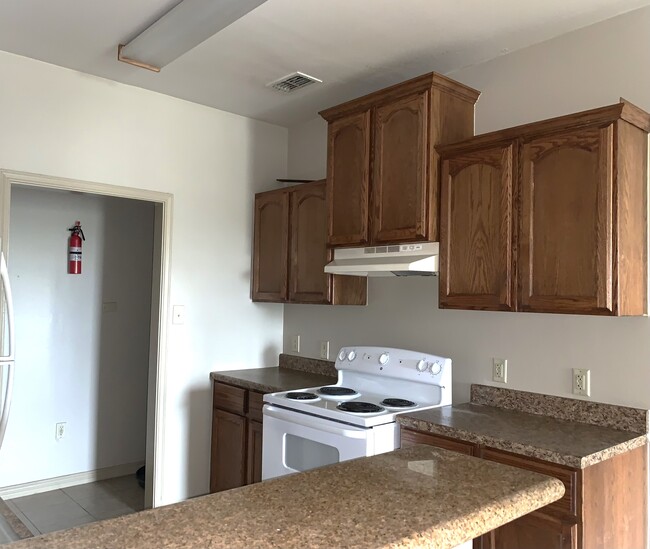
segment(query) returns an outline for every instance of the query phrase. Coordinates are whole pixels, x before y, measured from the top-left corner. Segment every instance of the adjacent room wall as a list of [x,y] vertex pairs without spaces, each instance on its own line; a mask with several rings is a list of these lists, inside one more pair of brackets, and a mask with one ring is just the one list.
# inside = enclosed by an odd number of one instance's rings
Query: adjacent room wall
[[[153,203],[31,188],[13,188],[11,204],[11,279],[15,308],[17,343],[15,391],[11,417],[11,430],[2,449],[1,487],[115,466],[145,461],[146,409],[153,240]],[[80,219],[87,239],[83,246],[82,274],[67,274],[67,229]],[[66,422],[64,439],[55,441],[55,423]],[[104,313],[102,303],[109,305]]]
[[[508,359],[508,387],[571,397],[571,371],[572,367],[591,368],[592,400],[650,408],[650,318],[601,318],[584,316],[439,310],[437,304],[438,278],[370,279],[368,306],[364,308],[285,305],[284,350],[290,352],[290,336],[300,334],[303,355],[319,357],[319,340],[330,340],[332,353],[345,344],[384,345],[417,349],[451,357],[454,365],[454,402],[468,401],[470,383],[491,383],[491,357],[502,357]],[[476,108],[476,129],[479,133],[617,102],[620,95],[650,111],[650,51],[647,39],[650,29],[650,7],[571,33],[546,42],[455,73],[452,77],[483,92]],[[316,120],[290,130],[289,177],[301,177],[306,174],[323,178],[325,173],[326,123]]]
[[[287,129],[0,51],[0,71],[4,83],[0,87],[0,168],[173,193],[170,303],[186,305],[186,324],[168,326],[166,389],[164,396],[163,483],[157,504],[166,504],[207,492],[209,484],[211,406],[210,371],[275,365],[281,348],[283,312],[282,305],[252,303],[249,297],[253,198],[255,192],[271,188],[275,178],[286,176],[287,150]],[[10,446],[19,434],[10,420],[5,442]],[[0,454],[0,470],[5,470],[4,447]],[[8,269],[13,273],[11,256]]]

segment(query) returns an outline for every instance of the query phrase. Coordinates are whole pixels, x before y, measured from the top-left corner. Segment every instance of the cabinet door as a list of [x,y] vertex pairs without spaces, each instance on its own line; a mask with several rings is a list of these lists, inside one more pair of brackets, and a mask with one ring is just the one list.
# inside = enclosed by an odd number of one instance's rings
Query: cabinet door
[[262,481],[262,422],[250,420],[248,422],[247,468],[247,485]]
[[509,523],[483,536],[480,544],[476,545],[482,549],[575,549],[577,545],[577,525],[554,520],[538,514],[532,513]]
[[567,313],[612,314],[612,275],[613,125],[602,128],[590,128],[529,140],[523,144],[521,193],[522,203],[519,248],[519,301],[521,310],[528,311]]
[[328,161],[327,174],[328,226],[328,245],[333,246],[364,245],[368,243],[368,218],[370,155],[370,110],[340,118],[328,125]]
[[286,300],[288,280],[288,242],[289,220],[289,196],[285,190],[257,194],[255,200],[254,241],[253,257],[252,296],[253,301],[268,301],[281,302]]
[[328,252],[326,244],[327,236],[326,204],[325,195],[326,191],[324,181],[314,184],[304,184],[292,191],[290,195],[291,226],[290,245],[289,301],[299,303],[326,303],[330,301],[331,276],[324,273],[324,268],[328,260]]
[[390,102],[376,108],[373,154],[373,162],[374,168],[371,188],[372,208],[373,213],[371,221],[372,243],[385,243],[427,239],[427,209],[429,194],[429,176],[427,165],[429,139],[428,132],[428,104],[429,92],[426,91]]
[[213,409],[213,416],[211,450],[211,467],[210,492],[216,492],[246,485],[246,418],[217,409]]
[[500,310],[514,310],[515,283],[513,259],[513,184],[515,145],[509,144],[478,151],[460,153],[444,160],[442,164],[439,303],[441,308]]

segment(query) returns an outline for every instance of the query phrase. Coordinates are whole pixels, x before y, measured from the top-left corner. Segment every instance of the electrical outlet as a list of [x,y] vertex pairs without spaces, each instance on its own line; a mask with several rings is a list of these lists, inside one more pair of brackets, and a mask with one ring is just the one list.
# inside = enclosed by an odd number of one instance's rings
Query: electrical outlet
[[291,339],[291,348],[292,352],[300,353],[300,335],[293,335]]
[[65,434],[66,426],[66,422],[59,422],[61,423],[56,423],[55,428],[55,438],[57,441],[63,438],[64,438]]
[[502,358],[493,358],[493,362],[492,377],[493,381],[503,383],[507,383],[507,360]]
[[590,369],[581,369],[573,368],[573,393],[577,395],[590,396]]
[[329,359],[329,341],[321,341],[320,344],[320,358],[325,360]]

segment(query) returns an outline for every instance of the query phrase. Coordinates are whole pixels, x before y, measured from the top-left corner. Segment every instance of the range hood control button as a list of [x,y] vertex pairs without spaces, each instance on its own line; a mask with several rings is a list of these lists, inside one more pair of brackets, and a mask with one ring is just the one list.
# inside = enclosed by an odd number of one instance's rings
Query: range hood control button
[[382,365],[384,365],[388,363],[389,359],[389,353],[385,352],[381,354],[379,358],[379,363]]
[[419,372],[423,372],[427,370],[428,366],[428,364],[423,360],[419,360],[416,365],[416,368]]
[[356,357],[357,356],[355,351],[354,350],[350,350],[347,356],[347,357],[349,361],[353,361]]
[[442,367],[440,363],[439,362],[435,362],[430,364],[430,371],[432,375],[436,375],[440,373],[442,369]]
[[338,360],[341,361],[345,360],[346,356],[346,351],[345,349],[341,349],[338,355]]

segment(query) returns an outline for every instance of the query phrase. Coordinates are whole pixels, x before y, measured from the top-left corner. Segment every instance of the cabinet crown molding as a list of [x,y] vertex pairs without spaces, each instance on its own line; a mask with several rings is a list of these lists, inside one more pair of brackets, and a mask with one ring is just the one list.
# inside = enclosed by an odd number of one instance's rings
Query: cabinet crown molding
[[369,109],[382,102],[425,90],[434,88],[473,104],[477,101],[480,95],[480,91],[464,85],[454,80],[435,72],[431,72],[371,93],[319,112],[320,116],[329,122],[351,113]]

